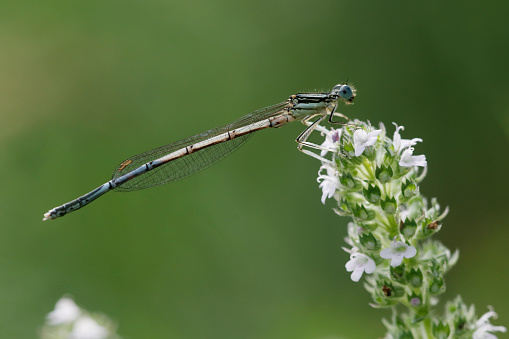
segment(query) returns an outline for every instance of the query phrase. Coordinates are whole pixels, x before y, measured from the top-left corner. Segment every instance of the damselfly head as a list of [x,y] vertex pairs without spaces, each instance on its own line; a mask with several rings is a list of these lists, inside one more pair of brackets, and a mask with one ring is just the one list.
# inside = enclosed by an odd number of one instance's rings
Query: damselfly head
[[356,93],[355,88],[353,88],[353,86],[339,84],[335,86],[331,92],[331,94],[337,95],[339,99],[347,103],[352,103],[355,97]]

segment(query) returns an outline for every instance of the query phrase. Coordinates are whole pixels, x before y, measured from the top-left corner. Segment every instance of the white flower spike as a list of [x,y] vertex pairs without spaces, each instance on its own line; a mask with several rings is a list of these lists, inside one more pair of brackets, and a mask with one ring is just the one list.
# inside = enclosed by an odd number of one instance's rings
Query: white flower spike
[[381,130],[376,130],[369,133],[362,129],[357,129],[354,133],[353,137],[354,141],[355,156],[357,157],[361,155],[364,151],[366,147],[374,145],[378,138],[378,136],[381,132]]
[[380,253],[380,256],[384,259],[391,259],[391,267],[395,267],[399,266],[402,262],[404,258],[411,258],[415,256],[417,252],[416,248],[405,243],[400,241],[395,240],[392,244],[391,247],[383,249]]
[[67,297],[63,297],[57,302],[54,310],[47,314],[46,318],[49,324],[56,325],[68,323],[72,323],[74,321],[80,316],[81,312],[79,308],[72,299]]
[[[371,275],[365,277],[363,285],[373,298],[372,306],[377,308],[390,307],[394,310],[392,320],[383,321],[388,331],[385,337],[390,338],[400,337],[402,333],[422,334],[428,338],[457,337],[456,333],[448,334],[449,330],[462,329],[461,338],[495,339],[498,333],[507,331],[506,327],[492,325],[489,320],[497,315],[492,310],[477,320],[473,306],[469,308],[459,296],[453,301],[447,303],[445,316],[437,316],[432,308],[438,301],[438,295],[445,291],[443,276],[458,260],[458,252],[453,253],[438,241],[428,241],[429,237],[441,228],[440,223],[447,213],[447,207],[444,211],[435,198],[429,200],[420,193],[419,184],[426,175],[427,163],[425,155],[413,155],[415,145],[423,140],[419,138],[402,139],[401,133],[405,127],[396,125],[393,137],[389,137],[383,123],[378,131],[368,122],[354,120],[339,131],[316,125],[316,129],[326,139],[318,148],[322,153],[304,152],[321,162],[318,181],[322,192],[322,204],[330,197],[337,203],[334,209],[335,214],[354,218],[348,225],[346,241],[349,247],[343,249],[351,255],[344,268],[351,274],[352,281],[359,282],[365,273]],[[402,268],[405,259],[404,279],[400,276],[403,272],[393,270]],[[415,321],[416,310],[422,317]],[[406,307],[407,313],[400,312]]]
[[351,277],[352,281],[358,282],[362,276],[363,273],[371,274],[375,271],[376,267],[374,260],[367,256],[361,253],[352,253],[350,256],[350,260],[346,263],[345,267],[348,272],[352,272]]
[[427,163],[426,159],[424,155],[413,156],[413,148],[409,147],[402,153],[400,161],[399,160],[399,165],[403,167],[408,167],[417,166],[426,167]]
[[502,326],[495,326],[489,323],[489,318],[493,317],[495,319],[497,318],[497,314],[491,308],[490,311],[484,314],[476,323],[477,328],[473,335],[472,339],[494,339],[498,338],[493,334],[489,332],[501,332],[505,333],[507,331],[506,327]]

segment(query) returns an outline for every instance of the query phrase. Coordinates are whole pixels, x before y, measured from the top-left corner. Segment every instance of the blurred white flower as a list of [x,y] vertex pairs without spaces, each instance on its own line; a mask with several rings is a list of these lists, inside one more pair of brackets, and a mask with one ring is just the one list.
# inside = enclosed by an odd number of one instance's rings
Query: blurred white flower
[[411,258],[416,255],[417,251],[414,247],[406,244],[406,243],[399,241],[394,241],[391,246],[391,247],[383,249],[380,253],[380,256],[385,259],[391,259],[391,267],[395,267],[399,266],[402,262],[404,258]]
[[426,159],[424,155],[413,156],[413,148],[409,147],[402,153],[399,165],[403,167],[408,167],[417,166],[426,167],[427,163]]
[[46,319],[50,325],[57,325],[66,323],[70,323],[76,320],[80,316],[81,312],[79,308],[72,299],[67,297],[63,297],[57,302],[54,310],[47,314]]
[[355,156],[360,156],[364,151],[367,146],[371,146],[374,145],[378,138],[378,136],[381,132],[381,130],[376,130],[369,133],[368,133],[362,129],[357,129],[354,133],[353,137],[354,141]]
[[493,317],[495,319],[497,318],[497,314],[491,308],[490,311],[484,314],[476,323],[477,328],[473,335],[472,339],[496,339],[497,337],[493,334],[488,332],[501,332],[505,333],[507,329],[503,326],[495,326],[490,324],[489,318]]
[[109,334],[108,330],[104,327],[100,325],[93,319],[88,316],[82,316],[74,323],[72,331],[68,336],[72,339],[101,339],[108,338]]

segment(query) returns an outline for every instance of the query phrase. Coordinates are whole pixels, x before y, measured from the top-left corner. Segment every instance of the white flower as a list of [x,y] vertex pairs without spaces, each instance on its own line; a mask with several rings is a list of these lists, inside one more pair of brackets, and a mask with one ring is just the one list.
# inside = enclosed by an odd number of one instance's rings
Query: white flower
[[403,242],[395,240],[392,244],[391,247],[383,249],[380,253],[380,256],[385,259],[391,259],[391,267],[395,267],[399,266],[402,262],[404,258],[411,258],[416,255],[417,251],[414,247],[407,244]]
[[426,159],[424,155],[413,156],[413,148],[409,147],[402,153],[399,165],[403,167],[408,167],[417,166],[426,167],[427,165]]
[[328,151],[332,151],[337,149],[341,135],[342,130],[340,129],[335,129],[331,128],[331,130],[326,132],[325,135],[326,135],[325,140],[321,145],[322,149],[323,148],[320,154],[322,157],[326,155]]
[[107,338],[109,334],[108,330],[104,327],[100,325],[93,319],[87,316],[83,316],[77,320],[74,325],[72,331],[69,336],[70,338],[75,339],[102,339]]
[[494,317],[496,320],[497,314],[491,308],[490,311],[483,315],[476,323],[477,328],[473,335],[472,339],[496,339],[497,337],[490,332],[496,332],[496,331],[505,333],[507,329],[503,326],[495,326],[490,324],[489,318]]
[[397,153],[401,150],[406,148],[417,144],[417,142],[422,142],[422,138],[405,139],[401,139],[401,137],[399,133],[400,130],[404,130],[404,126],[399,126],[395,123],[393,122],[394,126],[395,125],[396,129],[393,136],[393,141],[394,151]]
[[370,274],[374,272],[376,268],[376,265],[373,259],[361,253],[353,253],[350,255],[350,259],[345,265],[347,272],[352,272],[351,277],[352,281],[358,282],[362,276],[363,272]]
[[381,132],[381,130],[376,130],[369,133],[368,133],[362,129],[359,129],[354,132],[354,142],[355,156],[360,156],[364,151],[367,146],[371,146],[374,145],[378,138],[378,136]]
[[[338,188],[339,190],[339,179],[337,171],[333,166],[327,163],[321,166],[318,173],[319,175],[317,179],[318,183],[322,180],[319,186],[322,190],[322,195],[321,200],[323,204],[325,204],[325,200],[332,197],[335,193]],[[319,174],[324,168],[327,172],[327,174]]]
[[55,309],[46,316],[47,321],[51,325],[57,325],[66,323],[70,323],[76,320],[80,316],[81,312],[79,308],[72,299],[67,297],[62,297],[56,304]]

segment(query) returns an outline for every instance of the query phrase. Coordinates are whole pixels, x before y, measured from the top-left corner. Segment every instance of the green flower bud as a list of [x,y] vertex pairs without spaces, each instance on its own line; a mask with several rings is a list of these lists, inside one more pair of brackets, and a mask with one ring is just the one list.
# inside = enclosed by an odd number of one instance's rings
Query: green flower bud
[[366,249],[370,251],[374,251],[380,249],[381,247],[380,243],[377,240],[371,232],[367,233],[364,233],[359,236],[359,240],[361,245]]
[[368,189],[364,188],[363,190],[364,196],[368,202],[377,205],[379,204],[381,197],[381,191],[379,187],[375,185],[368,185]]
[[406,279],[410,284],[411,285],[416,288],[421,287],[423,282],[423,275],[422,271],[418,268],[416,269],[412,268],[410,271],[406,272]]
[[443,259],[439,261],[439,260],[435,258],[431,260],[430,274],[435,278],[437,278],[441,277],[444,271],[445,266],[443,260],[446,260],[446,258],[441,258]]
[[357,191],[362,187],[360,183],[354,179],[352,175],[349,173],[344,173],[344,174],[340,176],[339,181],[340,179],[340,184],[346,189],[352,191]]
[[370,210],[366,209],[366,207],[362,205],[356,205],[353,209],[352,211],[355,217],[359,218],[363,221],[367,221],[372,220],[376,217],[376,215],[375,211]]
[[368,159],[370,161],[374,161],[376,157],[376,151],[375,147],[366,147],[366,148],[363,153]]
[[418,188],[414,181],[409,180],[405,180],[402,184],[401,188],[402,196],[407,199],[411,198],[413,196],[418,193]]
[[405,283],[406,282],[405,277],[405,265],[403,262],[402,264],[396,267],[394,267],[390,266],[390,273],[392,278],[396,281],[401,283]]
[[[350,141],[344,141],[346,142],[342,143],[342,147],[343,151],[347,153],[350,157],[355,158],[355,150],[352,142]],[[343,140],[343,135],[342,138]]]
[[381,200],[381,206],[385,213],[389,215],[393,215],[396,213],[397,209],[397,203],[395,198],[393,197],[385,197],[387,198]]
[[413,236],[416,232],[417,228],[417,224],[415,220],[409,219],[404,222],[400,220],[400,233],[406,238],[404,239],[409,239],[413,237]]
[[338,209],[337,209],[341,214],[342,215],[349,215],[353,213],[353,211],[348,201],[341,196],[338,202]]
[[376,168],[375,175],[378,180],[383,184],[383,183],[387,183],[391,181],[393,175],[393,171],[391,166],[389,165],[390,166],[380,165],[382,166]]
[[448,324],[440,321],[438,323],[434,323],[433,326],[432,330],[433,332],[434,338],[441,339],[446,339],[449,337],[450,333],[450,329]]
[[445,291],[445,288],[444,283],[442,278],[435,278],[430,282],[428,291],[429,289],[430,294],[435,295],[437,295]]
[[372,221],[361,222],[357,222],[357,224],[361,227],[367,232],[373,232],[381,225],[375,220],[370,220]]

